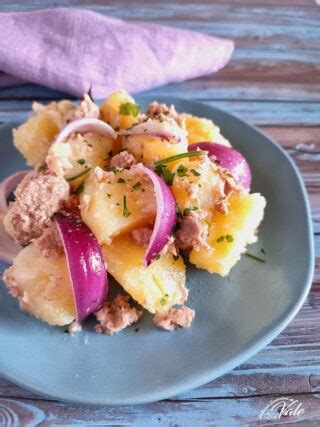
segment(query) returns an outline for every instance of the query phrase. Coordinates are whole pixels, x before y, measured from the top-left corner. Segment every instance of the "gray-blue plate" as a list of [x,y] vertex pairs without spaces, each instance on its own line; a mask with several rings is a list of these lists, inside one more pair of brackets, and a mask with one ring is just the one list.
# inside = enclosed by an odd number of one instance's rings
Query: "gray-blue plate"
[[[312,229],[306,193],[297,169],[281,148],[256,129],[228,113],[198,103],[172,98],[157,97],[160,101],[175,104],[178,110],[213,119],[236,148],[246,156],[253,170],[253,191],[262,193],[267,199],[266,215],[259,231],[259,242],[249,248],[251,253],[264,257],[259,250],[264,249],[266,262],[260,263],[244,256],[226,279],[188,266],[187,277],[190,296],[189,304],[196,309],[196,318],[191,328],[170,333],[152,327],[152,315],[145,314],[139,324],[111,337],[94,333],[94,321],[89,321],[82,332],[73,337],[65,333],[63,328],[50,327],[19,309],[16,300],[9,295],[4,285],[0,283],[0,373],[9,380],[31,390],[59,400],[89,404],[135,404],[164,399],[203,384],[225,373],[246,360],[268,344],[290,321],[301,307],[310,287],[313,270],[313,254]],[[12,146],[11,130],[18,125],[17,120],[0,128],[0,179],[25,166],[23,159]],[[154,99],[143,97],[139,99],[143,107]]]

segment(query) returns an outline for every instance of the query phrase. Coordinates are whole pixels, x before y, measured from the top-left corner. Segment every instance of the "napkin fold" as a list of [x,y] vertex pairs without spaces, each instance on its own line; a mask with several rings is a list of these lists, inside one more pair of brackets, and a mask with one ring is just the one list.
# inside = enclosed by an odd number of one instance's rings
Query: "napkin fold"
[[145,23],[135,23],[107,17],[87,10],[68,8],[58,8],[32,12],[14,13],[0,13],[0,88],[25,81],[39,84],[74,95],[80,96],[91,87],[93,96],[97,98],[101,98],[118,89],[123,89],[135,93],[172,82],[178,82],[215,72],[226,65],[232,54],[235,44],[230,40],[213,37],[205,34]]

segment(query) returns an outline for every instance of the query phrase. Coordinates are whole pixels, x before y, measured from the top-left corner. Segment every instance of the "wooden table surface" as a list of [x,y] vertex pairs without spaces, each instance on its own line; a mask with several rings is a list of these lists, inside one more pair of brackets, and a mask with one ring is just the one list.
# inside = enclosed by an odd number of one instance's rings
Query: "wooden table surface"
[[[138,406],[93,408],[66,404],[42,398],[0,379],[0,426],[105,425],[163,425],[178,426],[199,425],[258,425],[259,413],[270,401],[280,396],[296,399],[303,404],[304,414],[276,419],[272,425],[299,422],[304,425],[320,425],[320,176],[320,6],[313,0],[205,0],[194,2],[187,0],[165,1],[75,1],[26,1],[22,2],[0,1],[0,12],[34,9],[59,6],[81,6],[110,16],[138,20],[144,20],[234,38],[237,48],[231,61],[226,68],[215,75],[165,87],[149,92],[155,95],[166,94],[198,100],[231,112],[257,126],[281,144],[298,165],[307,188],[312,209],[316,255],[316,267],[312,289],[300,312],[291,324],[264,350],[228,374],[193,391],[156,403]],[[33,85],[0,90],[0,122],[7,121],[30,109],[32,100],[46,101],[59,98],[61,94]]]

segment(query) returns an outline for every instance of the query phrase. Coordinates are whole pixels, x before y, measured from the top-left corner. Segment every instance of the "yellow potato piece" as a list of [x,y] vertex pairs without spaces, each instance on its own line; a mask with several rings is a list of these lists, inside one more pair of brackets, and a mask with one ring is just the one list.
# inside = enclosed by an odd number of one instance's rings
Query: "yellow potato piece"
[[12,266],[6,270],[5,275],[7,283],[11,284],[11,289],[18,297],[21,308],[27,311],[34,316],[51,325],[63,325],[70,324],[75,318],[75,307],[73,294],[69,277],[66,259],[64,254],[57,258],[50,258],[44,257],[39,249],[32,243],[23,249],[16,257]]
[[104,168],[109,164],[110,159],[116,150],[116,143],[111,137],[94,133],[88,133],[84,134],[78,134],[70,136],[66,141],[58,144],[54,144],[50,147],[47,159],[47,162],[51,171],[59,175],[62,174],[70,183],[72,187],[76,187],[87,178],[88,174],[84,173],[91,168],[92,170],[97,166]]
[[105,245],[102,249],[107,265],[108,271],[131,296],[135,300],[150,312],[153,313],[166,310],[176,304],[182,304],[186,298],[187,292],[185,285],[186,276],[184,263],[181,256],[175,261],[171,254],[162,255],[158,260],[154,260],[147,268],[144,267],[143,260],[146,248],[138,245],[131,239],[129,235],[118,236],[110,245]]
[[120,114],[120,108],[122,104],[130,103],[131,104],[136,104],[134,99],[125,91],[121,90],[111,94],[104,103],[100,105],[100,112],[102,120],[108,123],[114,128],[125,129],[130,127],[134,124],[138,122],[138,115],[126,114]]
[[231,146],[228,140],[224,138],[220,131],[220,128],[214,124],[211,120],[204,118],[200,118],[195,116],[184,114],[186,128],[188,132],[188,141],[190,145],[197,142],[213,142],[221,144],[227,146]]
[[141,135],[132,135],[125,138],[124,137],[123,148],[131,153],[135,157],[137,161],[141,161],[145,164],[150,164],[155,161],[161,159],[174,155],[187,152],[187,141],[181,141],[177,143],[173,140],[168,140],[158,137],[147,136]]
[[[92,174],[85,183],[83,192],[80,194],[81,208],[81,215],[83,220],[93,232],[100,243],[108,243],[115,236],[133,229],[150,224],[154,222],[156,212],[155,197],[154,191],[151,182],[143,180],[139,174],[135,174],[127,170],[118,170],[113,181],[108,178],[104,178],[97,183]],[[127,216],[124,204],[124,195],[126,205],[130,214]]]
[[241,255],[246,249],[247,244],[253,243],[256,239],[256,230],[263,218],[266,201],[264,197],[257,193],[242,195],[235,193],[230,198],[229,213],[225,215],[215,212],[209,228],[209,234],[207,241],[211,249],[191,250],[189,258],[190,262],[201,268],[205,269],[212,273],[217,273],[223,276],[227,275],[240,258]]
[[215,201],[220,193],[219,188],[224,185],[224,183],[217,171],[217,167],[213,164],[207,156],[206,157],[200,156],[202,157],[186,158],[176,162],[172,168],[172,164],[168,164],[168,166],[175,175],[171,189],[181,213],[186,208],[195,207],[206,212],[209,218],[212,214]]

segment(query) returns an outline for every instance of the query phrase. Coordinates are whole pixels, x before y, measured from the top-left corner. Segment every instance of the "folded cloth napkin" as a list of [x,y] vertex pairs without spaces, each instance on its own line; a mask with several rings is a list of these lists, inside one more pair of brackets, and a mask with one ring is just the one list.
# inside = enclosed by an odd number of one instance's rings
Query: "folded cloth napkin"
[[173,82],[178,82],[215,72],[224,66],[229,60],[235,46],[231,40],[217,38],[200,33],[144,23],[135,23],[106,17],[87,10],[63,8],[58,8],[32,12],[14,13],[0,13],[0,80],[0,87],[11,85],[22,80],[39,84],[79,96],[91,87],[93,97],[101,98],[118,88],[134,93]]

